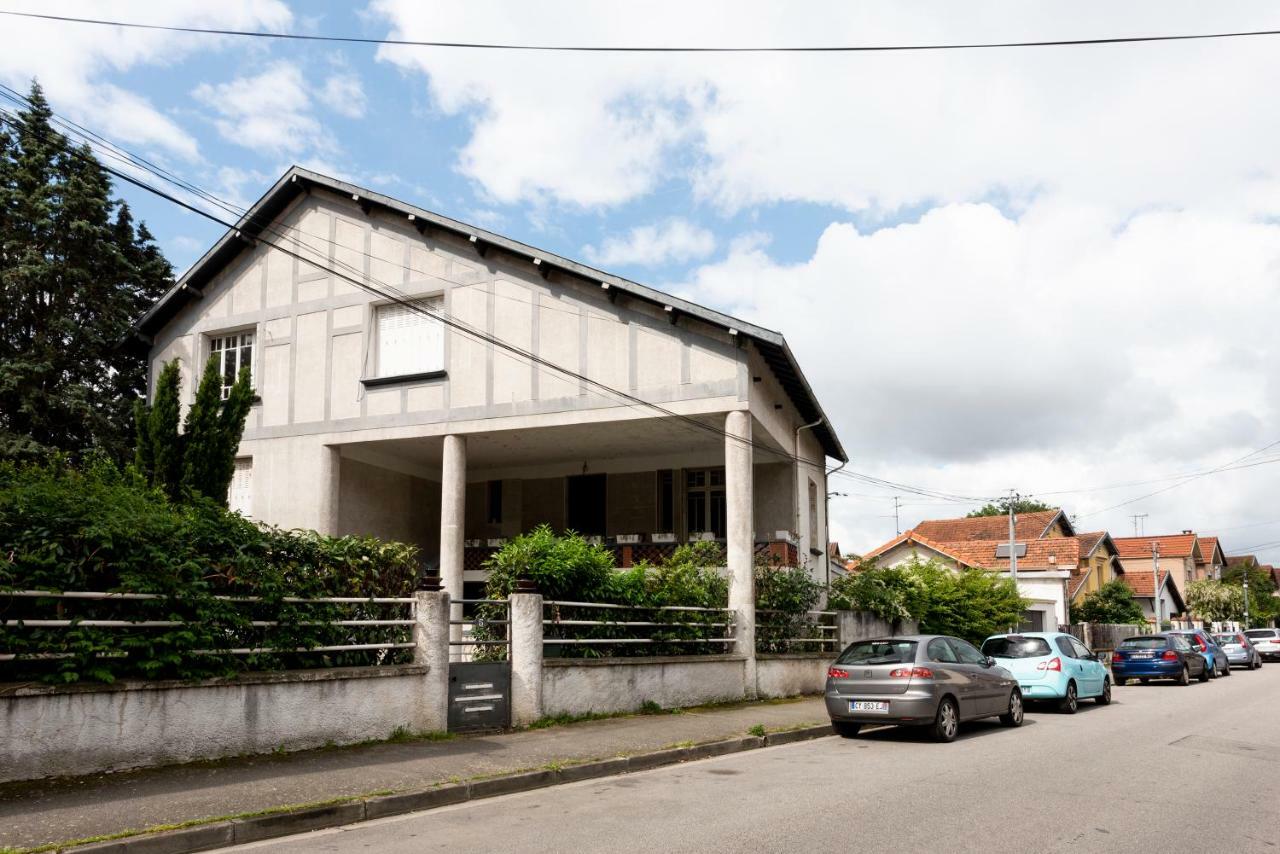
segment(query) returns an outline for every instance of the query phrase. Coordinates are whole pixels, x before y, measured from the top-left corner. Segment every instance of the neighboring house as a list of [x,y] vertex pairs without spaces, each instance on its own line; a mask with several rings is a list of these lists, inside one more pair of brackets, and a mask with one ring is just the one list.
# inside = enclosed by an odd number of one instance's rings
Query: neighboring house
[[[916,533],[937,542],[952,542],[964,540],[1008,540],[1009,526],[1008,516],[988,516],[923,521],[912,528]],[[1075,532],[1066,514],[1060,508],[1051,510],[1017,514],[1015,518],[1015,540],[1026,541],[1054,537],[1074,536]]]
[[1196,565],[1196,580],[1211,579],[1220,580],[1223,570],[1226,566],[1226,558],[1218,539],[1212,536],[1199,536],[1199,543],[1200,556]]
[[[1068,587],[1072,572],[1078,562],[1079,548],[1075,537],[1053,537],[1016,544],[1025,547],[1025,553],[1018,556],[1018,591],[1031,602],[1024,616],[1023,631],[1052,631],[1070,621]],[[948,542],[939,542],[920,534],[916,527],[862,556],[864,562],[874,558],[878,566],[895,566],[917,560],[933,560],[957,570],[972,568],[993,571],[1006,575],[1010,573],[1007,540],[987,540],[971,539]]]
[[[455,597],[483,581],[482,561],[507,539],[543,523],[601,539],[624,564],[669,553],[679,542],[708,539],[727,544],[731,570],[765,549],[821,578],[827,570],[826,462],[848,457],[781,334],[353,185],[294,166],[256,203],[236,231],[225,234],[136,325],[136,334],[148,345],[152,383],[164,361],[179,359],[186,405],[205,360],[216,357],[229,381],[240,366],[250,367],[259,400],[248,417],[230,498],[246,515],[269,524],[339,534],[365,534],[417,544]],[[344,279],[348,275],[382,292],[374,295]]]
[[1070,585],[1070,598],[1073,603],[1081,601],[1084,597],[1119,577],[1123,572],[1119,562],[1119,553],[1114,541],[1106,531],[1077,534],[1076,538],[1079,544],[1079,554],[1077,564],[1073,570]]
[[[1153,571],[1148,567],[1144,569],[1127,569],[1120,578],[1133,590],[1134,596],[1142,607],[1145,618],[1154,623],[1155,594],[1153,590]],[[1161,568],[1160,573],[1160,584],[1161,618],[1162,622],[1171,619],[1185,611],[1185,606],[1181,591],[1169,570]]]
[[1168,571],[1179,594],[1184,593],[1189,583],[1197,578],[1197,566],[1201,559],[1201,552],[1197,536],[1190,530],[1177,535],[1171,535],[1113,538],[1126,576],[1135,571],[1152,573],[1157,544],[1160,569]]

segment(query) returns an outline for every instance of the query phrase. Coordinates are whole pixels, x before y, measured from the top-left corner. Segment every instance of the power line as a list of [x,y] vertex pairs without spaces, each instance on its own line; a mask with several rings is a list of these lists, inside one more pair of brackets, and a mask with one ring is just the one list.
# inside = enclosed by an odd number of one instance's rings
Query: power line
[[[718,438],[729,438],[796,464],[815,466],[812,462],[752,440],[730,435],[722,429],[609,386],[565,367],[554,364],[539,356],[460,321],[443,311],[434,311],[370,275],[368,278],[387,290],[381,290],[363,281],[364,273],[335,259],[334,263],[352,270],[357,276],[347,274],[267,240],[262,240],[266,245],[294,258],[327,271],[374,295],[387,299],[416,313],[435,319],[468,336],[509,351],[524,359],[592,385],[619,398],[629,407],[647,407],[698,430],[714,433]],[[82,136],[88,135],[117,152],[117,157],[134,158],[137,162],[130,161],[135,168],[174,184],[229,211],[235,211],[235,207],[198,187],[153,165],[80,125],[67,121]],[[116,177],[222,226],[238,234],[240,227],[115,168],[99,163],[100,167]],[[898,489],[920,495],[967,503],[984,499],[967,496],[955,496],[919,487],[897,483],[846,469],[837,473],[860,482],[884,488]],[[24,121],[1,109],[0,118],[18,129],[24,126]],[[7,90],[9,100],[29,106],[29,102],[17,92],[0,83],[0,90]],[[274,224],[258,222],[265,232],[275,231]],[[299,241],[287,238],[305,250],[310,248]],[[243,215],[241,221],[254,222],[254,217]],[[74,148],[69,153],[73,156],[84,156]],[[332,245],[334,241],[322,240]]]
[[862,45],[760,46],[677,46],[567,45],[396,39],[194,27],[190,26],[166,25],[0,10],[0,15],[57,22],[182,33],[309,42],[501,51],[592,53],[677,53],[700,54],[725,53],[854,53],[943,51],[1129,44],[1246,38],[1280,35],[1280,30],[1226,31],[1210,33],[992,42]]

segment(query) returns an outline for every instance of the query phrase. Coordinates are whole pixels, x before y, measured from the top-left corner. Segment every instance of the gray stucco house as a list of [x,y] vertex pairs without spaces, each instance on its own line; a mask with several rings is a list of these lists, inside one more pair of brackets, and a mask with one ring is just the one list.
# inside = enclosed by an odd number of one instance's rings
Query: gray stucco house
[[734,580],[749,578],[752,554],[765,549],[822,577],[827,574],[827,460],[846,461],[846,454],[781,334],[376,193],[295,166],[135,326],[148,349],[152,380],[166,360],[179,359],[188,403],[201,365],[216,357],[229,378],[248,364],[260,399],[249,415],[230,498],[233,507],[259,521],[338,534],[359,533],[417,543],[456,598],[466,582],[483,581],[482,560],[503,540],[543,522],[594,536],[617,551],[622,564],[662,553],[691,538],[725,541]]

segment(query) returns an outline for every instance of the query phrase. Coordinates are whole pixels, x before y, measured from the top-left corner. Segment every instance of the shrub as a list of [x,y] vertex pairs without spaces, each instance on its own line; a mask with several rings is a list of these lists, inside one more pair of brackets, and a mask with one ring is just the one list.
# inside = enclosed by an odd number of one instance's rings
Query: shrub
[[914,577],[920,588],[908,606],[922,633],[952,635],[978,644],[991,634],[1005,631],[1021,622],[1023,612],[1029,604],[1020,595],[1014,581],[986,570],[976,569],[956,571],[933,561],[913,561],[903,569]]
[[[17,661],[0,662],[0,680],[39,678],[67,682],[123,678],[194,678],[233,674],[239,670],[365,664],[388,659],[378,651],[233,655],[224,651],[234,648],[296,649],[386,639],[386,627],[341,627],[310,624],[334,618],[387,618],[389,605],[313,605],[284,603],[284,597],[359,596],[408,596],[414,590],[418,564],[416,547],[357,537],[332,538],[259,526],[199,495],[181,504],[170,503],[161,488],[150,488],[132,469],[123,472],[101,457],[76,470],[61,460],[38,466],[0,465],[0,606],[6,620],[45,618],[180,621],[179,626],[110,628],[78,625],[48,628],[17,626],[0,628],[0,651],[19,653]],[[3,596],[5,588],[148,593],[162,597],[154,600],[41,600]],[[233,603],[218,595],[262,597],[260,603]],[[38,662],[28,656],[49,653],[66,657]],[[277,627],[251,626],[254,620],[281,622]]]
[[1072,622],[1092,622],[1110,624],[1130,624],[1143,625],[1147,622],[1141,606],[1134,596],[1131,588],[1124,582],[1117,579],[1102,585],[1099,589],[1086,595],[1080,604],[1072,606]]
[[918,576],[896,568],[880,568],[872,561],[862,570],[842,576],[832,582],[829,598],[829,607],[839,610],[852,610],[868,612],[894,624],[913,618],[912,605],[922,596],[921,581]]
[[820,601],[823,590],[822,586],[811,579],[807,571],[801,568],[784,566],[767,556],[759,556],[755,566],[755,591],[757,611],[756,638],[756,652],[777,653],[784,652],[823,651],[824,646],[820,644],[792,643],[791,639],[814,637],[818,635],[817,622],[809,613]]

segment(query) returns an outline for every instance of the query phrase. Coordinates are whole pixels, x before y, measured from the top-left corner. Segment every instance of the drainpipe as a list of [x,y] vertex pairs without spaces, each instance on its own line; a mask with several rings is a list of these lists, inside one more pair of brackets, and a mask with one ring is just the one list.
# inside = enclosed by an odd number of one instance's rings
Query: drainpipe
[[[796,428],[794,436],[794,446],[793,455],[796,460],[797,473],[796,490],[797,496],[795,520],[795,530],[799,538],[801,531],[802,507],[807,507],[807,494],[801,492],[801,483],[799,479],[800,464],[799,437],[801,431],[814,428],[821,425],[825,419],[821,417],[814,422],[802,425]],[[823,554],[826,551],[824,543]]]
[[[830,477],[845,467],[848,463],[847,459],[834,469],[826,472],[827,483],[824,486],[824,518],[826,522],[827,534],[827,539],[830,543],[830,531],[829,500],[831,492],[829,488],[829,481]],[[829,592],[831,580],[831,561],[829,553],[826,558],[826,587]]]

